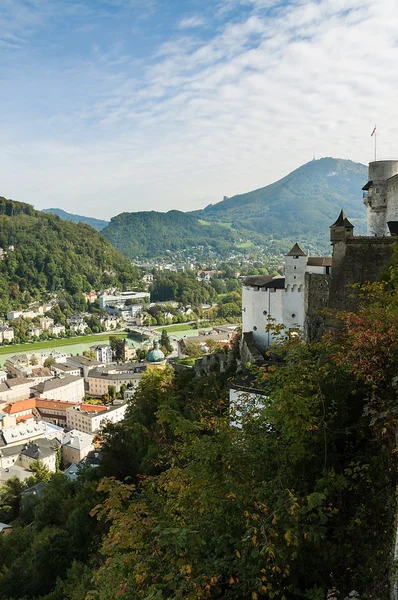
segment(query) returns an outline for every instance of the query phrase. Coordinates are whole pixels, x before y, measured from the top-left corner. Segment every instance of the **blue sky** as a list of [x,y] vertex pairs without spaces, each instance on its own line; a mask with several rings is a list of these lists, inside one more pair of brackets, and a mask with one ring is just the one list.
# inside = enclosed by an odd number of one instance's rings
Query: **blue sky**
[[377,122],[379,158],[398,157],[397,93],[398,89],[398,18],[394,0],[297,0],[285,2],[270,0],[0,0],[0,195],[32,203],[38,208],[55,206],[76,213],[107,218],[124,211],[181,209],[192,210],[272,182],[316,156],[334,156],[366,163],[372,159],[373,145],[369,135]]

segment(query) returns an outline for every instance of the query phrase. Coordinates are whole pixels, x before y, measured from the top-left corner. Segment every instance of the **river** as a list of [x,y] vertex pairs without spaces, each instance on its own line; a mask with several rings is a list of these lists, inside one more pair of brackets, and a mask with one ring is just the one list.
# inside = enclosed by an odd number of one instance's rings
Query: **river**
[[[49,347],[45,348],[40,348],[40,343],[38,343],[37,353],[50,354],[52,350],[67,353],[73,355],[80,355],[85,351],[89,350],[96,343],[92,341],[91,342],[75,344],[66,344],[61,346],[57,346],[53,348]],[[200,331],[196,330],[184,330],[182,331],[170,331],[169,334],[172,339],[174,337],[179,339],[186,336],[189,337],[197,337]],[[0,368],[4,367],[6,360],[13,356],[20,354],[25,354],[26,352],[22,351],[16,352],[11,350],[10,353],[0,355]],[[139,348],[141,347],[141,340],[137,337],[132,337],[130,338],[126,338],[130,347]],[[104,339],[98,342],[100,344],[104,344],[109,343],[109,340]],[[29,353],[34,353],[34,350],[29,350]],[[206,330],[210,330],[201,328],[201,331]],[[159,331],[159,336],[160,338],[161,331]]]

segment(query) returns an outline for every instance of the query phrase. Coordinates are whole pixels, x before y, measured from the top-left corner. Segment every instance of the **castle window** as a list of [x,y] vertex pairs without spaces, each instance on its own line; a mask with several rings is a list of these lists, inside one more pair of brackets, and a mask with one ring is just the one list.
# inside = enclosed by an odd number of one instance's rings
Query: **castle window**
[[266,310],[264,310],[263,313],[263,315],[267,315],[268,314]]
[[295,259],[296,259],[300,258],[297,256],[292,257]]
[[257,326],[253,326],[253,331],[257,331]]
[[296,279],[296,276],[294,274],[294,279]]
[[294,269],[296,269],[296,266],[294,266]]
[[293,312],[291,316],[293,317],[291,318],[293,318],[297,317],[296,316],[295,312],[294,314]]
[[376,188],[376,193],[379,193],[379,188]]

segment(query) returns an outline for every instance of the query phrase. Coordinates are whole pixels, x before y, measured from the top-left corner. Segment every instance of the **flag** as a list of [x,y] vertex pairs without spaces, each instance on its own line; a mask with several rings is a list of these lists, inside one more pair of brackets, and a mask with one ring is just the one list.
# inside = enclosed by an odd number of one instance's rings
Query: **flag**
[[376,126],[375,126],[371,134],[371,137],[373,137],[373,136],[376,132]]

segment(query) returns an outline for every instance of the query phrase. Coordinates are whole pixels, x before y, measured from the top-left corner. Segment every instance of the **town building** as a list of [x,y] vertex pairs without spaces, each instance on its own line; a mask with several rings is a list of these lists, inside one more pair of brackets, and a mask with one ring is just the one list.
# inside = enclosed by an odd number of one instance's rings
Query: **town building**
[[62,441],[62,462],[65,468],[66,467],[72,464],[78,463],[86,457],[90,451],[94,450],[94,443],[93,445],[94,437],[91,435],[74,429],[64,434]]
[[0,384],[0,408],[6,404],[27,398],[31,397],[31,387],[35,383],[33,379],[27,378],[14,378],[5,380],[4,382]]
[[104,363],[108,363],[112,362],[113,358],[113,352],[111,346],[108,344],[97,344],[99,345],[92,346],[91,345],[90,350],[96,354],[96,358],[99,362]]
[[28,328],[27,333],[28,337],[31,338],[35,337],[39,337],[42,335],[43,331],[44,330],[40,327],[36,325],[33,324]]
[[102,406],[87,404],[83,404],[67,409],[67,427],[92,434],[100,431],[101,427],[107,423],[116,423],[122,420],[126,414],[127,404],[123,401],[116,401],[113,405],[107,406]]
[[14,329],[11,327],[6,323],[1,323],[0,326],[0,343],[7,343],[11,342],[14,338]]
[[54,325],[54,321],[52,318],[48,317],[41,317],[39,321],[40,322],[40,326],[43,330],[47,330],[48,329],[52,326]]
[[106,363],[87,357],[78,355],[76,356],[72,356],[68,358],[66,364],[71,367],[79,368],[80,372],[80,376],[87,380],[88,373],[91,369],[95,368],[104,367]]
[[128,363],[130,364],[116,365],[110,368],[103,368],[90,370],[87,377],[88,389],[88,394],[95,396],[102,396],[108,393],[108,389],[110,385],[114,386],[118,394],[123,384],[125,386],[130,385],[136,388],[142,376],[142,372],[147,367],[140,363]]
[[55,400],[60,400],[73,403],[79,402],[83,399],[85,394],[84,379],[81,377],[77,377],[70,375],[63,376],[58,376],[43,382],[33,387],[32,388],[32,393],[39,398],[45,398]]
[[66,329],[65,330],[65,326],[61,325],[57,324],[59,325],[51,325],[48,329],[49,333],[52,335],[57,335],[64,334]]
[[52,372],[56,375],[62,376],[67,374],[70,375],[78,377],[82,376],[81,375],[81,371],[80,367],[75,367],[67,365],[67,364],[57,362],[53,364],[50,366]]
[[61,445],[57,439],[50,440],[45,438],[42,438],[25,445],[19,456],[19,463],[22,468],[26,469],[30,469],[35,462],[39,460],[52,472],[56,472],[58,457],[60,453],[60,447]]

